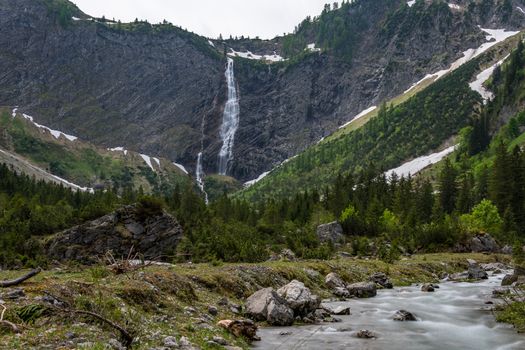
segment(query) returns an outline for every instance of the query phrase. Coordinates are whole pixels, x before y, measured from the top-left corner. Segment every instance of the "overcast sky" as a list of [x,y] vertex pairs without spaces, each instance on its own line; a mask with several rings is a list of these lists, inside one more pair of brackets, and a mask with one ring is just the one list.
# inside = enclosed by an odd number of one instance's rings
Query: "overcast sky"
[[327,0],[73,0],[82,11],[93,16],[119,19],[124,22],[130,22],[136,18],[145,19],[152,23],[157,23],[165,19],[177,25],[199,34],[214,38],[221,34],[225,36],[245,36],[267,38],[272,38],[277,35],[292,32],[295,26],[301,22],[308,15],[315,16],[319,14]]

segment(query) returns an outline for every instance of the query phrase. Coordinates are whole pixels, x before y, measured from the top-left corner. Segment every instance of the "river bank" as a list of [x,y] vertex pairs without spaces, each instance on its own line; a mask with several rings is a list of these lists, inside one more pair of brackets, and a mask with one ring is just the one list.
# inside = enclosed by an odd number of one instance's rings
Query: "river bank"
[[[327,274],[335,272],[348,283],[363,281],[376,272],[383,272],[390,278],[395,287],[409,286],[415,283],[436,282],[445,275],[465,271],[468,266],[467,259],[474,259],[481,263],[500,262],[509,265],[511,257],[504,255],[466,254],[427,254],[404,258],[392,264],[372,259],[342,258],[328,261],[281,261],[258,264],[213,264],[149,265],[126,273],[116,274],[106,266],[81,267],[61,266],[44,272],[16,287],[0,290],[7,311],[4,318],[22,325],[21,334],[13,334],[6,330],[1,330],[0,348],[17,349],[119,349],[122,345],[115,329],[85,316],[56,314],[50,306],[65,302],[77,309],[95,312],[117,324],[122,325],[134,335],[132,349],[200,348],[204,349],[235,348],[249,349],[251,345],[242,338],[237,338],[216,324],[222,319],[243,319],[243,305],[247,297],[261,288],[268,287],[278,288],[295,279],[300,281],[323,299],[333,297],[324,281]],[[21,311],[30,309],[40,305],[42,313],[37,312],[25,323]],[[20,275],[20,271],[0,271],[0,279],[4,280]],[[268,330],[262,327],[259,332],[263,339],[259,346],[264,345]],[[367,300],[372,304],[381,302],[378,297]]]

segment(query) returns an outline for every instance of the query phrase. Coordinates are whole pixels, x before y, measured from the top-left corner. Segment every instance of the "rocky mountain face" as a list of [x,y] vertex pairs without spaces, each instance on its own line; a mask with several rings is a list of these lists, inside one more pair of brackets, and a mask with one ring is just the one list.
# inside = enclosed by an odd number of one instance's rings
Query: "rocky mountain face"
[[60,261],[67,260],[73,260],[85,263],[96,263],[109,251],[116,259],[127,258],[129,254],[138,254],[145,259],[151,259],[162,260],[172,256],[178,243],[181,239],[183,234],[182,228],[176,219],[160,210],[155,212],[150,208],[145,208],[139,204],[121,208],[110,214],[93,221],[72,228],[57,234],[48,240],[45,246],[46,252],[49,257]]
[[[240,100],[240,125],[235,137],[234,160],[228,173],[241,180],[249,180],[294,155],[333,131],[363,110],[401,93],[428,73],[444,68],[461,56],[466,49],[479,47],[486,39],[479,27],[514,29],[521,28],[525,20],[520,1],[457,1],[452,4],[442,1],[416,1],[411,7],[403,0],[356,1],[351,5],[324,11],[320,17],[298,27],[294,35],[269,41],[243,39],[212,42],[167,24],[153,26],[141,22],[126,24],[91,19],[76,8],[60,11],[59,0],[0,0],[0,101],[0,105],[18,105],[22,111],[29,111],[41,123],[108,147],[122,146],[148,154],[165,157],[193,168],[202,142],[204,171],[209,174],[217,172],[217,156],[221,147],[220,128],[227,92],[224,73],[226,64],[224,52],[249,50],[258,55],[287,54],[287,61],[270,63],[259,60],[236,58],[234,67]],[[351,33],[342,40],[327,40],[331,32],[347,31]],[[288,40],[300,44],[288,51],[285,46]],[[307,46],[312,43],[322,50],[309,52]]]

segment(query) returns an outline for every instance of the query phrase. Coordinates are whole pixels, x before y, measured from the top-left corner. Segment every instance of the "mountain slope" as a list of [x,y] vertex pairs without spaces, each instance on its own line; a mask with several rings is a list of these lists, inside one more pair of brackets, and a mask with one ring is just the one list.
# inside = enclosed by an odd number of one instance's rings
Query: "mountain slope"
[[517,36],[458,68],[413,96],[408,91],[410,98],[399,105],[383,105],[379,110],[378,115],[362,127],[347,133],[339,133],[314,146],[278,167],[256,184],[240,193],[244,199],[259,200],[266,197],[281,196],[287,197],[301,190],[321,190],[328,184],[333,183],[339,173],[349,172],[354,175],[373,164],[380,169],[386,170],[398,166],[403,162],[428,153],[440,147],[454,145],[452,138],[464,127],[474,123],[482,101],[480,95],[469,86],[470,82],[476,79],[477,73],[506,56],[516,46]]
[[75,190],[92,191],[96,189],[112,188],[116,190],[137,190],[141,187],[146,192],[168,193],[178,185],[183,188],[192,181],[181,166],[164,159],[151,157],[126,150],[122,148],[111,149],[102,149],[77,138],[35,123],[30,116],[20,113],[15,109],[11,111],[6,108],[0,108],[0,162],[8,164],[18,172],[33,176],[37,179],[64,185]]
[[[272,55],[274,51],[289,60],[269,64],[263,61],[235,58],[235,74],[240,97],[240,126],[235,138],[233,165],[227,174],[245,181],[252,179],[331,133],[362,110],[398,95],[428,73],[447,67],[467,48],[478,47],[486,38],[477,26],[512,29],[521,27],[525,18],[517,9],[518,1],[482,1],[468,6],[461,1],[459,10],[442,1],[417,2],[411,7],[401,0],[356,1],[336,9],[326,10],[305,29],[303,25],[292,35],[270,41],[248,40],[211,41],[168,24],[152,25],[142,22],[125,24],[90,18],[64,0],[1,0],[0,5],[0,29],[4,34],[0,40],[0,104],[19,105],[21,111],[38,117],[37,122],[74,134],[103,147],[124,146],[129,149],[179,162],[193,169],[202,144],[204,171],[209,174],[217,172],[217,156],[221,146],[220,127],[226,97],[225,62],[224,52],[252,50],[254,54]],[[310,52],[304,49],[313,42],[322,51]],[[339,29],[354,33],[348,37],[338,37]],[[290,49],[289,42],[294,40],[305,45]]]

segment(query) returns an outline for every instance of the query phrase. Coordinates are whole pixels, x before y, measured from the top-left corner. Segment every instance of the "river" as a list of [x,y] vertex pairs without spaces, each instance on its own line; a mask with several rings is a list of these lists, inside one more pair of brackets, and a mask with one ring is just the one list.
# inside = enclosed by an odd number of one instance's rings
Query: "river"
[[[335,305],[347,305],[351,307],[351,316],[337,316],[343,322],[308,326],[261,328],[258,333],[263,340],[254,344],[254,349],[280,349],[322,350],[326,349],[393,350],[459,349],[464,350],[504,350],[525,349],[525,335],[519,334],[509,325],[497,323],[490,309],[492,305],[485,305],[486,301],[497,301],[491,297],[492,291],[501,284],[503,274],[489,275],[489,279],[474,283],[454,282],[442,282],[439,289],[430,293],[421,291],[419,286],[401,287],[390,290],[380,290],[376,297],[368,299],[354,299],[343,302],[334,302]],[[409,311],[416,315],[419,321],[407,322],[392,321],[392,317],[396,311],[401,309]],[[363,329],[373,331],[378,338],[372,339],[359,339],[354,334]]]

